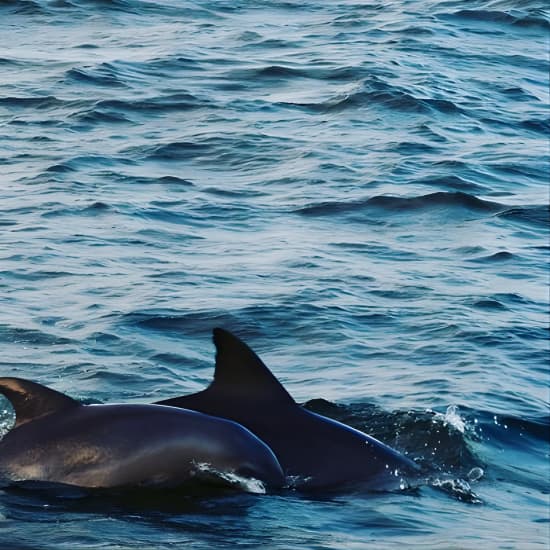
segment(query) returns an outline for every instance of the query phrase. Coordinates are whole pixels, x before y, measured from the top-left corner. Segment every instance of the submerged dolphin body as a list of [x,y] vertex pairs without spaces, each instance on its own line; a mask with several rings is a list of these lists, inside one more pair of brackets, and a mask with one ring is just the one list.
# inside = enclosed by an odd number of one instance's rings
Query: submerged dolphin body
[[218,328],[212,333],[217,352],[214,378],[210,386],[198,393],[160,401],[159,404],[182,407],[238,422],[247,428],[268,444],[274,452],[287,476],[294,478],[296,487],[307,489],[325,489],[351,485],[374,490],[396,489],[403,486],[403,479],[418,472],[416,464],[395,450],[366,434],[336,421],[311,412],[297,404],[257,355],[243,342],[227,331]]
[[245,428],[229,420],[212,417],[198,412],[157,405],[84,405],[63,394],[33,382],[16,378],[0,378],[0,390],[12,404],[16,414],[16,425],[0,442],[0,478],[9,481],[40,481],[66,484],[89,488],[158,487],[175,487],[190,481],[208,480],[218,482],[245,481],[253,478],[269,486],[278,487],[284,485],[284,476],[279,464],[271,449]]

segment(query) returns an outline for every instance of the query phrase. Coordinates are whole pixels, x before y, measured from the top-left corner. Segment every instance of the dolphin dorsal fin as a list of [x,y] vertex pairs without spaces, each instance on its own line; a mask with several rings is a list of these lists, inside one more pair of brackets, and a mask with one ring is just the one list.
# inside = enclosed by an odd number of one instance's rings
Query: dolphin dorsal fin
[[259,399],[282,400],[294,403],[292,398],[268,368],[250,347],[230,332],[216,327],[213,331],[213,340],[216,347],[216,360],[214,380],[210,388],[214,389],[253,396]]
[[0,378],[0,391],[10,402],[14,409],[16,417],[15,428],[30,421],[60,410],[80,406],[79,402],[61,393],[34,382],[28,380],[17,378]]

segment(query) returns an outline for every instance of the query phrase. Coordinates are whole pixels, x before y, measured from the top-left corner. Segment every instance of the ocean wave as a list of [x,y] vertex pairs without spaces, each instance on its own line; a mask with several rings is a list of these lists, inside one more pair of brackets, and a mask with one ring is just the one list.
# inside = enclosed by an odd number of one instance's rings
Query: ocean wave
[[116,68],[112,65],[108,63],[104,63],[98,67],[88,68],[71,68],[66,74],[67,78],[81,83],[90,84],[97,86],[102,86],[120,88],[127,88],[128,86],[120,77]]
[[146,99],[132,100],[103,100],[96,103],[96,107],[104,109],[113,109],[125,111],[140,112],[156,112],[185,111],[190,109],[207,107],[212,108],[213,106],[210,102],[200,99],[197,96],[184,92],[158,96]]
[[341,93],[319,102],[304,102],[288,101],[278,102],[282,106],[292,106],[316,112],[339,112],[347,109],[366,108],[373,104],[379,105],[391,110],[401,112],[423,113],[427,114],[437,112],[449,115],[461,114],[465,111],[455,103],[447,99],[414,96],[410,90],[394,85],[388,84],[378,77],[372,76],[367,79],[353,91]]
[[264,79],[268,81],[272,80],[277,81],[292,81],[295,79],[306,79],[317,80],[325,82],[335,81],[348,82],[355,82],[363,76],[364,72],[360,67],[349,65],[335,65],[325,63],[319,66],[315,64],[302,64],[294,66],[288,65],[271,64],[256,68],[242,68],[231,70],[226,74],[226,78],[238,81],[247,81],[252,83]]
[[[205,107],[214,108],[208,102],[186,93],[176,93],[144,99],[110,99],[97,101],[90,105],[89,103],[78,105],[80,108],[72,110],[71,118],[82,122],[101,123],[136,123],[144,117],[157,116],[173,112],[181,112]],[[134,115],[136,118],[131,118],[127,115]]]
[[473,307],[489,311],[500,311],[508,309],[503,303],[497,300],[489,299],[485,299],[483,300],[479,300],[473,303]]
[[44,2],[42,2],[31,0],[3,0],[0,4],[0,10],[17,14],[32,15],[41,15],[50,13]]
[[65,205],[49,205],[49,209],[41,214],[41,218],[50,218],[70,216],[82,216],[86,217],[91,216],[93,217],[98,216],[113,210],[112,206],[102,201],[95,201],[85,206]]
[[509,208],[497,214],[499,218],[530,225],[548,229],[550,228],[550,206],[546,205],[534,205],[530,206],[526,206]]
[[506,251],[501,251],[488,255],[470,259],[470,261],[478,263],[498,263],[507,261],[512,260],[516,257],[513,253]]
[[527,130],[542,134],[546,136],[550,133],[550,119],[541,120],[537,119],[529,119],[521,121],[520,125]]
[[451,17],[485,23],[489,22],[494,23],[524,27],[538,27],[546,30],[550,29],[550,22],[545,18],[543,13],[537,15],[519,12],[513,13],[498,10],[476,9],[462,9],[451,14]]
[[150,159],[171,161],[189,159],[197,157],[207,152],[209,148],[207,144],[199,143],[188,141],[182,141],[180,142],[174,142],[150,146],[146,147],[144,151],[146,156]]
[[353,202],[326,202],[305,207],[294,211],[300,214],[310,216],[326,216],[350,213],[372,209],[381,209],[396,212],[403,212],[428,209],[451,208],[465,210],[471,212],[482,212],[489,213],[501,211],[506,207],[498,203],[481,199],[463,192],[436,192],[425,195],[414,197],[401,197],[381,195]]
[[268,135],[261,133],[244,133],[236,136],[230,133],[214,134],[210,132],[195,135],[191,138],[177,141],[149,143],[124,149],[123,153],[140,161],[144,159],[164,162],[183,161],[192,161],[202,165],[212,163],[220,169],[235,170],[259,170],[266,173],[273,166],[279,167],[280,163],[289,158],[293,159],[300,154],[289,148],[287,140],[275,135]]
[[[486,186],[476,183],[464,177],[456,175],[435,175],[420,178],[411,182],[413,185],[423,185],[448,189],[468,194],[478,193],[479,194],[487,193],[490,190]],[[437,163],[440,165],[443,163]]]
[[116,15],[131,15],[148,17],[153,16],[197,18],[206,18],[210,20],[222,20],[224,16],[222,10],[213,5],[209,7],[190,2],[172,2],[149,0],[3,0],[0,4],[0,9],[9,14],[39,15],[51,17],[53,22],[55,16],[69,14],[73,19],[77,17],[95,16],[105,13]]
[[[26,345],[53,346],[61,346],[73,343],[71,339],[65,337],[52,334],[38,329],[24,328],[7,325],[0,325],[0,340],[9,343],[14,343]],[[31,276],[30,280],[42,279],[47,276],[64,276],[71,275],[63,272],[52,272],[48,274],[40,273],[35,276]]]
[[213,326],[227,326],[235,323],[236,320],[234,316],[228,313],[212,312],[205,312],[203,311],[177,315],[168,313],[134,313],[126,314],[120,322],[125,325],[137,326],[144,329],[167,332],[175,332],[179,337],[183,334],[210,334]]
[[77,106],[83,102],[79,101],[71,101],[63,100],[51,95],[40,96],[39,94],[35,96],[16,96],[0,97],[0,107],[13,108],[24,108],[40,110],[44,110],[62,107],[70,107]]

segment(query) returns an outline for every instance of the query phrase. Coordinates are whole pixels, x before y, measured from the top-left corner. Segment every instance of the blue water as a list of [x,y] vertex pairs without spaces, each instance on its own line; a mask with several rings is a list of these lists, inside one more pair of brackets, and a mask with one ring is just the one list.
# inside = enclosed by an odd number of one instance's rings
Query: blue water
[[[312,409],[368,431],[422,463],[428,478],[416,490],[393,493],[305,495],[290,491],[272,495],[230,494],[205,497],[77,498],[26,489],[0,491],[1,544],[3,548],[79,549],[190,548],[358,549],[367,548],[549,548],[550,443],[548,315],[549,210],[548,9],[538,0],[358,2],[127,0],[5,0],[0,3],[0,309],[1,375],[28,377],[87,402],[149,402],[199,390],[212,379],[214,355],[210,331],[217,325],[234,331],[259,353],[295,398]],[[0,421],[5,433],[14,415],[3,400]]]

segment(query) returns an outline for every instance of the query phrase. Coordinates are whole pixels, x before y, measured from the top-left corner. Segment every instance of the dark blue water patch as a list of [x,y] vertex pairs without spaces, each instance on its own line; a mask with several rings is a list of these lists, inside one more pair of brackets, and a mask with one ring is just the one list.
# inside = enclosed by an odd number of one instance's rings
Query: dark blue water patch
[[[271,65],[257,69],[253,69],[251,74],[243,79],[246,80],[256,78],[263,78],[279,80],[282,79],[293,78],[307,76],[307,72],[300,68],[291,67],[280,65]],[[238,80],[242,79],[242,75],[234,75]]]
[[533,342],[538,341],[545,342],[549,341],[550,333],[550,325],[542,326],[537,326],[529,327],[517,325],[510,329],[509,333],[512,337],[517,338],[523,341],[528,341]]
[[365,71],[361,67],[351,66],[334,65],[327,63],[317,65],[314,63],[306,65],[301,64],[294,66],[273,64],[275,65],[268,65],[258,68],[244,68],[234,69],[225,74],[225,78],[229,80],[248,82],[252,85],[263,85],[262,80],[267,85],[273,82],[277,82],[289,80],[294,81],[297,79],[307,79],[323,81],[355,82],[361,78]]
[[492,117],[480,116],[478,120],[486,130],[491,132],[495,131],[503,136],[524,135],[524,132],[519,131],[523,128],[533,132],[546,134],[546,122],[537,120],[533,121],[529,120],[525,121],[520,120],[516,121],[509,113],[504,114],[498,113],[498,116]]
[[0,3],[0,9],[7,14],[40,15],[48,15],[50,12],[44,3],[31,0],[5,0]]
[[484,310],[489,311],[500,311],[508,309],[504,304],[497,300],[491,299],[485,299],[483,300],[479,300],[473,303],[473,307]]
[[108,63],[104,63],[97,67],[83,68],[71,68],[66,74],[66,78],[73,80],[81,84],[89,84],[95,86],[103,86],[111,88],[127,88],[128,86],[120,77],[116,68],[112,65]]
[[[299,536],[281,534],[279,526],[287,523],[284,519],[290,504],[301,511],[307,507],[307,502],[303,505],[296,501],[297,497],[290,497],[290,502],[280,496],[272,496],[268,502],[270,518],[261,518],[266,525],[250,531],[250,522],[257,524],[256,514],[264,515],[265,502],[256,495],[236,494],[228,489],[191,487],[188,494],[183,490],[145,491],[88,491],[79,497],[77,493],[68,494],[58,487],[19,484],[4,491],[2,495],[8,512],[4,537],[10,549],[25,549],[56,550],[60,548],[95,548],[112,545],[104,541],[117,541],[114,546],[126,549],[154,548],[160,550],[185,547],[201,550],[230,547],[246,533],[245,547],[286,549],[300,547],[306,539],[308,548],[336,548],[325,545],[320,536],[312,537],[311,543],[303,533]],[[56,538],[54,544],[48,536],[36,546],[45,525],[64,517],[64,533]],[[14,531],[12,524],[26,525],[30,528],[24,534]],[[74,523],[91,523],[90,531],[74,529]],[[403,522],[396,521],[387,522],[395,529]]]
[[[212,328],[217,326],[236,331],[245,341],[252,341],[262,335],[269,334],[272,339],[282,335],[287,336],[289,331],[294,335],[306,334],[311,341],[318,337],[324,340],[338,330],[338,319],[344,324],[348,322],[342,318],[340,307],[334,305],[326,306],[319,303],[317,292],[303,291],[297,295],[285,296],[271,302],[237,308],[230,311],[224,310],[202,310],[183,312],[176,312],[168,310],[153,312],[136,312],[128,314],[118,321],[125,328],[137,327],[141,330],[153,331],[168,337],[180,339],[184,337],[201,335],[206,341],[210,341]],[[284,327],[280,325],[281,311],[292,311],[294,316],[285,319]],[[307,319],[321,319],[316,327],[307,325]],[[312,295],[316,296],[318,301],[312,302]],[[370,320],[370,314],[365,317]]]
[[[167,185],[171,185],[180,187],[191,187],[195,185],[192,181],[175,176],[161,176],[155,180],[153,180],[161,184]],[[138,177],[137,182],[142,183],[142,181]]]
[[289,105],[316,112],[328,113],[333,112],[338,112],[349,109],[368,108],[372,105],[380,106],[392,111],[408,113],[431,114],[438,112],[448,115],[455,114],[462,114],[463,110],[450,100],[425,97],[417,97],[411,94],[410,90],[388,83],[376,76],[371,76],[355,91],[334,96],[321,102],[285,102],[279,105],[284,106]]
[[[122,489],[116,490],[94,489],[84,489],[62,484],[24,481],[12,484],[5,488],[14,507],[14,512],[21,511],[20,506],[28,508],[31,513],[37,512],[39,522],[42,515],[45,522],[51,521],[52,514],[68,514],[72,518],[84,521],[97,514],[105,514],[134,523],[161,521],[166,513],[164,529],[171,523],[180,522],[184,534],[186,528],[200,532],[211,523],[221,519],[225,522],[230,516],[240,516],[244,509],[253,504],[253,497],[236,493],[231,488],[210,484],[190,484],[183,487],[171,489]],[[196,522],[195,527],[188,525]],[[223,510],[228,505],[231,509]],[[178,545],[183,541],[179,538]],[[78,543],[86,544],[85,540]]]
[[[121,60],[116,60],[109,62],[103,62],[92,66],[74,67],[67,71],[66,78],[80,83],[93,85],[120,88],[138,87],[152,78],[160,82],[166,82],[177,77],[181,71],[196,71],[201,69],[200,63],[190,58],[179,56],[170,56],[166,58],[149,60],[145,62],[136,62]],[[163,94],[170,94],[172,90],[170,86],[159,90]],[[175,98],[184,94],[173,94]]]
[[515,207],[507,209],[502,212],[497,214],[499,218],[543,228],[550,229],[550,206],[546,205],[535,205],[529,206]]
[[480,199],[472,195],[460,192],[436,192],[431,194],[415,197],[401,197],[381,195],[362,200],[351,202],[327,202],[302,208],[294,212],[308,216],[328,216],[365,211],[372,209],[382,209],[393,213],[421,210],[432,210],[441,208],[463,210],[474,213],[489,213],[498,211],[504,208],[501,204]]
[[545,135],[546,137],[550,132],[550,119],[528,119],[520,122],[521,127],[527,130]]
[[[383,290],[375,289],[370,291],[369,293],[376,296],[393,300],[405,301],[410,300],[425,299],[431,291],[429,287],[407,285],[402,287],[397,290]],[[410,260],[411,258],[406,259]]]
[[19,60],[14,58],[4,57],[0,57],[0,66],[18,66],[24,64],[24,63]]
[[[191,244],[195,241],[203,240],[206,238],[195,232],[190,230],[188,226],[191,222],[189,224],[177,223],[184,228],[176,233],[174,225],[169,225],[166,229],[154,228],[147,228],[136,231],[135,238],[131,239],[126,238],[127,244],[142,246],[157,250],[173,248],[175,239],[180,243],[187,243]],[[181,270],[167,271],[157,271],[153,274],[147,276],[152,279],[161,280],[164,278],[170,278],[171,273],[173,278],[177,274],[176,280],[180,281],[183,276],[190,277],[190,274]]]
[[149,11],[157,11],[163,3],[150,2],[138,0],[93,0],[85,2],[78,0],[62,0],[49,3],[58,11],[69,11],[73,13],[76,11],[81,11],[85,13],[96,13],[99,11],[103,11],[115,13],[119,12],[133,14],[140,14]]
[[[524,437],[532,438],[533,440],[538,441],[539,448],[542,452],[544,447],[540,447],[540,443],[550,444],[550,415],[542,415],[523,418],[507,414],[503,415],[496,415],[486,411],[479,412],[469,411],[469,414],[474,414],[478,417],[479,433],[485,437],[493,438],[498,441],[513,445],[517,444],[519,438]],[[511,433],[517,437],[510,437],[510,432],[505,432],[510,429],[514,431]]]
[[498,347],[502,350],[517,351],[523,346],[527,345],[532,346],[537,346],[541,343],[544,345],[548,339],[550,327],[531,326],[527,328],[517,325],[504,329],[495,329],[490,331],[476,330],[462,330],[455,335],[455,340],[461,344],[465,342],[472,343],[483,348],[483,346],[490,348]]
[[104,170],[107,167],[115,167],[120,165],[127,166],[131,166],[135,164],[135,161],[125,156],[119,156],[115,157],[100,155],[82,155],[74,157],[63,163],[66,166],[75,170],[80,170],[85,167],[100,171]]
[[397,153],[404,155],[426,155],[435,154],[441,152],[440,148],[426,143],[407,141],[394,144],[387,144],[391,149]]
[[169,81],[172,79],[179,80],[181,73],[185,73],[189,76],[198,72],[204,72],[207,66],[207,62],[200,59],[177,53],[168,52],[161,57],[154,56],[150,60],[137,62],[126,60],[118,60],[112,64],[119,69],[122,73],[131,75],[135,77],[143,77],[139,80],[143,80],[146,77],[152,77],[166,83],[164,87],[160,91],[167,94],[170,92]]
[[249,48],[255,51],[262,49],[269,50],[274,49],[278,50],[285,49],[291,49],[299,46],[302,42],[296,42],[289,40],[285,40],[274,38],[263,38],[260,34],[249,31],[247,31],[240,36],[242,40],[249,43],[245,45],[241,49],[247,49]]
[[20,109],[45,110],[61,107],[75,107],[83,103],[79,100],[68,101],[60,99],[51,95],[41,96],[37,96],[17,97],[13,96],[9,97],[0,97],[0,107],[4,107],[11,110]]
[[179,339],[184,335],[210,334],[213,326],[226,326],[236,324],[236,319],[232,314],[219,312],[195,312],[178,315],[167,313],[133,313],[125,315],[120,321],[124,326],[136,326],[142,329],[162,332],[166,334],[176,335]]
[[448,15],[442,17],[450,17],[482,23],[492,23],[522,27],[534,27],[546,30],[550,29],[550,22],[545,18],[543,13],[538,16],[532,15],[514,10],[515,14],[502,11],[477,9],[479,10],[463,9]]
[[[419,260],[419,255],[413,251],[400,249],[394,246],[385,246],[376,244],[356,242],[329,242],[330,246],[356,253],[363,254],[369,256],[390,259],[394,261],[401,261],[405,262]],[[371,281],[375,280],[373,277],[363,276],[365,281]]]
[[389,210],[403,210],[408,211],[422,209],[428,209],[440,207],[445,207],[462,209],[474,212],[493,212],[503,209],[502,205],[489,201],[480,199],[472,195],[461,192],[436,192],[427,195],[416,197],[401,197],[379,196],[368,199],[368,203],[373,206]]
[[60,164],[56,164],[52,165],[45,170],[46,173],[60,174],[73,173],[77,171],[76,169],[68,164],[62,163],[58,163]]
[[43,205],[48,208],[48,211],[41,214],[41,218],[51,218],[71,216],[87,216],[96,217],[114,209],[113,207],[102,201],[95,201],[88,205],[77,207],[73,205],[69,206],[61,205]]
[[445,144],[449,142],[448,138],[434,128],[434,125],[427,122],[421,122],[413,131],[414,135],[418,135],[428,139],[429,141],[440,144]]
[[142,176],[107,170],[99,172],[97,175],[108,182],[132,186],[152,186],[159,185],[176,190],[184,190],[195,185],[192,181],[173,175],[166,175],[155,177]]
[[357,81],[359,77],[363,75],[364,71],[361,67],[352,65],[337,65],[320,66],[310,65],[305,70],[305,75],[312,78],[324,81],[355,82]]
[[510,252],[506,251],[500,251],[486,256],[478,257],[470,259],[470,261],[478,263],[489,263],[487,264],[506,262],[516,259],[517,257],[516,255]]
[[180,212],[167,210],[164,208],[155,208],[151,207],[142,209],[136,214],[145,219],[154,220],[158,222],[193,227],[212,227],[212,224],[222,224],[225,226],[231,226],[233,230],[250,230],[249,222],[251,210],[249,206],[236,204],[228,205],[213,205],[205,201],[204,203],[195,205],[192,209],[181,210]]
[[428,176],[412,181],[411,184],[417,184],[457,191],[467,194],[486,194],[490,191],[486,186],[478,184],[458,175],[441,175],[435,174],[431,176]]
[[[49,346],[61,346],[73,343],[71,339],[65,337],[52,334],[36,329],[15,327],[8,325],[0,325],[0,339],[6,343],[14,343],[26,345]],[[44,275],[42,274],[38,279],[43,279]]]
[[176,161],[194,161],[198,163],[204,163],[213,162],[220,170],[222,166],[226,169],[248,170],[257,169],[264,171],[270,166],[279,166],[280,162],[288,157],[294,158],[296,154],[295,150],[289,147],[288,140],[272,135],[266,135],[262,133],[245,133],[237,136],[229,134],[198,136],[192,141],[177,141],[166,143],[160,143],[129,148],[123,151],[138,159],[144,159],[169,163]]
[[[23,268],[21,269],[16,269],[8,271],[2,271],[0,272],[5,278],[9,278],[20,281],[45,281],[53,279],[70,277],[75,275],[74,273],[62,270],[56,270],[34,269]],[[13,261],[14,258],[9,258]]]
[[[76,120],[81,123],[87,124],[91,126],[105,124],[138,124],[121,112],[112,111],[101,109],[93,108],[82,110],[71,115],[71,119]],[[85,129],[82,124],[74,128],[77,130],[83,130]]]
[[491,296],[490,299],[506,305],[510,307],[521,308],[527,307],[534,304],[532,301],[519,294],[515,293],[498,293]]
[[498,88],[501,93],[508,98],[516,100],[522,102],[533,102],[538,103],[539,99],[528,91],[518,86],[514,86],[516,87]]
[[189,93],[182,92],[180,93],[171,93],[164,95],[160,95],[144,99],[111,99],[98,101],[93,108],[100,111],[118,111],[151,115],[156,114],[168,113],[173,111],[178,112],[207,107],[214,108],[214,104],[208,100]]
[[[188,358],[179,355],[174,353],[160,353],[155,355],[150,358],[154,361],[162,364],[166,364],[171,366],[188,369],[190,366],[190,362]],[[196,367],[195,363],[192,367]]]
[[437,33],[427,26],[411,25],[403,28],[399,30],[399,33],[405,35],[410,35],[415,37],[422,36],[427,36],[425,37],[433,36]]
[[148,146],[142,151],[145,157],[151,159],[156,160],[177,161],[191,159],[202,155],[209,150],[209,146],[206,144],[197,143],[188,141],[184,141],[180,142],[174,142],[166,144]]
[[202,191],[206,193],[222,197],[235,198],[237,199],[247,197],[261,197],[270,196],[267,192],[259,190],[253,189],[242,189],[240,190],[223,188],[219,187],[205,187]]
[[[492,414],[486,411],[478,411],[476,415],[476,430],[480,443],[479,448],[483,450],[490,461],[487,474],[488,479],[502,482],[506,480],[544,495],[550,494],[550,471],[548,467],[548,454],[550,450],[550,425],[548,417],[543,416],[535,417],[522,417],[506,414],[500,415]],[[533,469],[532,474],[527,475],[527,468]]]

